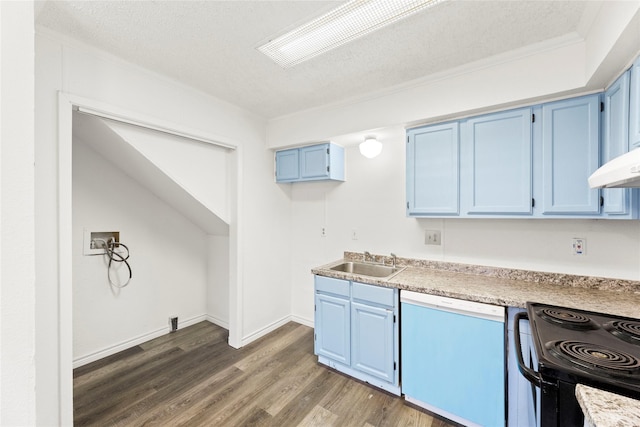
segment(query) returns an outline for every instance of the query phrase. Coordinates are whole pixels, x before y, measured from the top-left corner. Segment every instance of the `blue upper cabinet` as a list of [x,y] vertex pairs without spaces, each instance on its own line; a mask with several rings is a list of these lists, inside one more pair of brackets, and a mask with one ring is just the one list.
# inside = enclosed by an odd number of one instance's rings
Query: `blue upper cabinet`
[[408,131],[407,146],[407,215],[412,216],[445,215],[457,215],[459,211],[459,126],[457,122],[412,129]]
[[[602,156],[602,164],[627,152],[629,148],[629,138],[630,134],[629,121],[630,94],[629,85],[630,71],[626,71],[604,92],[604,110],[602,114],[603,125],[601,150]],[[605,215],[627,215],[632,212],[630,206],[638,192],[630,189],[617,188],[602,190],[604,204],[603,211]]]
[[463,207],[463,212],[473,215],[524,215],[532,213],[532,116],[530,107],[513,110],[468,119],[464,124],[461,146],[461,183]]
[[599,114],[600,98],[598,94],[545,104],[542,107],[542,181],[543,199],[542,214],[557,214],[588,215],[599,214],[600,210],[599,190],[589,188],[587,183],[588,177],[599,167]]
[[630,93],[629,116],[629,142],[630,148],[640,147],[640,58],[638,58],[631,67],[630,74]]
[[298,180],[300,176],[299,159],[299,149],[290,149],[286,150],[277,151],[275,157],[276,165],[276,182],[290,182]]
[[324,143],[310,146],[277,151],[275,155],[276,167],[276,182],[282,183],[289,182],[313,181],[322,180],[331,180],[344,181],[345,177],[344,172],[344,148],[331,143]]
[[330,172],[330,148],[328,143],[319,145],[300,148],[300,176],[302,180],[328,179]]

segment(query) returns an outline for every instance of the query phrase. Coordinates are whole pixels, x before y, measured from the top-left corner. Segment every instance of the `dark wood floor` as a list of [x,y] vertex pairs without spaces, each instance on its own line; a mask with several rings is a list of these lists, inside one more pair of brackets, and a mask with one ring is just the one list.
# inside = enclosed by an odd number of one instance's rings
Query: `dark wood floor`
[[74,370],[74,420],[76,425],[123,426],[137,425],[188,426],[418,426],[446,427],[450,425],[406,403],[402,399],[376,389],[318,364],[313,352],[313,329],[293,322],[237,351],[227,345],[227,330],[207,322],[203,322],[156,339],[96,362]]

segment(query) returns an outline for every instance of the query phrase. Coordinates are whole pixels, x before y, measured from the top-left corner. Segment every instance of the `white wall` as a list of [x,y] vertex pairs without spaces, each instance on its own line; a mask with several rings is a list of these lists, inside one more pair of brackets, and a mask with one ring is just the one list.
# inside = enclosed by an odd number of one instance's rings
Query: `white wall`
[[[205,232],[186,219],[172,207],[166,204],[84,143],[76,139],[73,145],[73,353],[78,366],[131,346],[132,342],[139,343],[169,331],[168,316],[179,315],[181,328],[191,321],[204,320],[206,312],[207,278],[207,237]],[[131,251],[130,263],[134,277],[126,288],[119,289],[111,286],[108,281],[105,256],[83,256],[83,229],[98,231],[119,231],[121,240]],[[128,272],[125,265],[115,263],[111,271],[115,282],[121,284],[127,280]]]
[[34,61],[33,2],[0,2],[0,128],[0,280],[0,425],[36,425],[36,399],[34,391],[37,385],[34,358],[38,345],[35,339],[35,299],[34,185],[34,89],[33,85]]
[[206,310],[210,321],[223,327],[228,328],[229,320],[229,254],[230,248],[228,236],[215,236],[207,235],[208,275],[206,300],[207,306]]
[[[562,273],[640,280],[640,225],[638,221],[590,220],[540,220],[426,219],[407,218],[405,214],[405,153],[406,137],[401,127],[381,138],[384,145],[382,154],[374,159],[365,159],[354,144],[346,148],[347,181],[343,183],[301,183],[292,185],[293,236],[292,253],[292,292],[294,316],[311,322],[313,318],[313,281],[310,268],[342,258],[344,251],[362,252],[366,250],[378,254],[394,253],[400,257],[404,257]],[[442,246],[424,246],[424,233],[426,229],[442,230]],[[585,257],[574,256],[571,252],[571,240],[574,236],[587,239],[587,251]],[[321,227],[326,227],[327,237],[321,237]],[[357,230],[358,240],[352,240],[352,230]]]
[[36,345],[43,350],[36,354],[37,379],[39,384],[37,404],[38,418],[44,424],[57,424],[69,417],[69,402],[59,400],[65,393],[66,370],[58,355],[66,352],[59,344],[61,335],[69,332],[57,329],[60,315],[57,302],[61,284],[57,280],[60,271],[57,262],[59,221],[57,199],[58,191],[58,91],[113,106],[145,116],[171,127],[194,129],[217,140],[238,145],[238,150],[231,156],[238,161],[230,170],[237,172],[237,194],[229,195],[232,202],[230,237],[230,250],[237,257],[229,274],[231,280],[238,280],[239,294],[231,302],[242,314],[239,319],[230,319],[230,326],[235,326],[239,343],[247,342],[288,319],[291,313],[290,286],[290,270],[281,268],[280,259],[290,253],[290,199],[273,182],[273,153],[265,149],[264,138],[266,122],[250,113],[156,74],[43,30],[39,30],[36,39],[36,174],[35,185],[37,257],[36,325],[37,329]]
[[191,140],[144,128],[106,120],[106,124],[126,141],[141,152],[167,175],[193,195],[205,206],[228,224],[229,218],[229,205],[228,149],[203,142]]

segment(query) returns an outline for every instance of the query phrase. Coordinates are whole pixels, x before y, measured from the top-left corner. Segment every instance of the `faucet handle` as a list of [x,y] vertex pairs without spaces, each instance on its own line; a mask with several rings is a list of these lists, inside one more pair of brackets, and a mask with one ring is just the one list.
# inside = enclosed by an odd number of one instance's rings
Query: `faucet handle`
[[396,254],[392,253],[390,253],[390,255],[392,259],[392,265],[395,269],[396,266],[397,258]]

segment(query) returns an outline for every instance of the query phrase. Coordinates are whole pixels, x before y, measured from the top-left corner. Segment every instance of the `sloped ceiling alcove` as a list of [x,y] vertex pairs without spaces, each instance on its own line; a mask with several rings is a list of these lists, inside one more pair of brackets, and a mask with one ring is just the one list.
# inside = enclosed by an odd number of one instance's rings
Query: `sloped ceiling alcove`
[[[225,236],[229,234],[229,218],[227,206],[228,202],[228,193],[218,195],[227,198],[218,204],[211,202],[212,199],[174,179],[166,164],[162,165],[148,153],[139,150],[136,146],[140,147],[139,141],[133,142],[129,139],[136,137],[136,130],[143,132],[148,136],[150,130],[136,129],[132,126],[80,113],[74,111],[73,122],[73,138],[89,146],[106,159],[111,162],[124,173],[141,184],[160,199],[171,206],[207,233],[211,235]],[[228,187],[226,180],[224,185]]]

